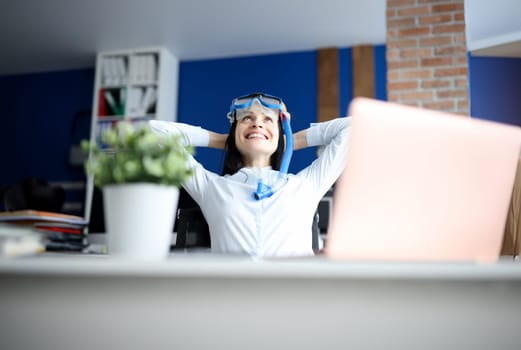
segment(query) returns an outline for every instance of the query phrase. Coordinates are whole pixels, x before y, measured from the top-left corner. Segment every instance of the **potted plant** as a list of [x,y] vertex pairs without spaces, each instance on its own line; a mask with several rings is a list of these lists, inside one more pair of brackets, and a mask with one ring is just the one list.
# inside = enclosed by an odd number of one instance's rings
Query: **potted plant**
[[169,251],[179,193],[179,187],[193,174],[188,162],[189,155],[193,153],[193,149],[182,145],[181,135],[168,137],[157,135],[147,126],[135,127],[128,122],[119,122],[117,126],[103,131],[101,135],[101,143],[82,140],[82,148],[90,154],[85,163],[86,174],[94,177],[94,185],[102,189],[104,200],[104,210],[107,232],[107,243],[109,254],[118,256],[145,259],[160,259],[166,257]]

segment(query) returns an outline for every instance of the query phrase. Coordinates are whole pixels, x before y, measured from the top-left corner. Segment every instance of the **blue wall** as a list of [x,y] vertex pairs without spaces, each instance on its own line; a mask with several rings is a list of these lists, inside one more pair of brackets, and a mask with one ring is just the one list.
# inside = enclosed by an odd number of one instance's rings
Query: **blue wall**
[[[90,121],[88,117],[77,117],[77,124],[74,128],[75,115],[91,109],[94,77],[94,69],[83,69],[70,71],[8,76],[0,77],[0,101],[2,116],[2,125],[0,129],[0,145],[2,164],[0,175],[0,186],[10,185],[27,176],[37,176],[52,181],[76,181],[84,179],[83,168],[68,165],[68,152],[71,145],[89,136]],[[218,132],[227,132],[229,125],[225,116],[232,98],[238,95],[254,91],[264,91],[283,97],[293,118],[292,123],[294,130],[300,130],[316,120],[317,103],[316,98],[316,51],[303,52],[214,60],[184,61],[180,67],[179,105],[178,120],[199,125]],[[520,125],[521,90],[518,86],[521,79],[521,59],[481,58],[469,56],[470,74],[471,114],[477,117]],[[340,114],[345,114],[352,95],[352,65],[350,47],[339,50]],[[375,46],[375,76],[376,98],[386,100],[386,78],[385,45]],[[197,156],[210,170],[220,172],[222,161],[222,151],[199,149]],[[314,149],[295,152],[290,170],[295,173],[314,159]]]
[[70,166],[68,162],[68,153],[71,144],[89,136],[90,122],[89,117],[78,117],[75,129],[73,125],[75,115],[83,111],[91,111],[94,76],[94,69],[79,70],[38,74],[17,75],[0,77],[0,111],[2,120],[0,132],[0,152],[2,163],[0,175],[0,185],[11,185],[22,178],[30,176],[40,177],[49,181],[75,181],[84,179],[83,168]]
[[475,57],[469,56],[469,65],[471,116],[521,126],[521,59],[513,58]]

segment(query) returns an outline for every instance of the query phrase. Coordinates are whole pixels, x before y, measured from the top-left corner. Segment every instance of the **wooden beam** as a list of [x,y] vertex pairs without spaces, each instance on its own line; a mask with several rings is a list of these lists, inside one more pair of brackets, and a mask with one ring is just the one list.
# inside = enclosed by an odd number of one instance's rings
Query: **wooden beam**
[[318,79],[318,89],[317,93],[318,97],[318,107],[317,116],[319,122],[333,119],[339,116],[339,85],[338,81],[339,77],[338,62],[338,48],[324,48],[318,50],[317,61]]
[[362,97],[375,98],[375,90],[374,55],[374,48],[370,45],[361,45],[352,47],[353,92],[353,97]]

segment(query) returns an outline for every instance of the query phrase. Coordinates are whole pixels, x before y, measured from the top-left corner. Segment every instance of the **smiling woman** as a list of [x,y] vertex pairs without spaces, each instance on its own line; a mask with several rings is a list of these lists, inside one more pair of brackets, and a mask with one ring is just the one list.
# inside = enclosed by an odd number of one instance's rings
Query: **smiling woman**
[[263,167],[270,166],[275,170],[279,170],[284,151],[284,139],[280,137],[283,133],[282,123],[279,116],[289,119],[289,114],[279,99],[265,94],[253,94],[234,99],[228,116],[231,126],[229,134],[236,137],[228,137],[225,146],[227,152],[224,164],[222,175],[232,175],[244,166],[255,167]]
[[[151,128],[158,133],[176,135],[181,134],[186,145],[224,149],[226,153],[222,176],[207,170],[191,156],[190,160],[195,176],[182,185],[201,208],[210,230],[211,248],[213,252],[251,255],[260,257],[313,255],[311,229],[315,211],[320,200],[338,178],[345,164],[350,118],[339,118],[328,122],[313,124],[308,128],[292,134],[289,123],[290,115],[287,111],[282,99],[262,93],[254,93],[233,100],[228,117],[231,123],[229,134],[220,134],[186,124],[161,121],[150,121]],[[287,174],[287,167],[292,151],[305,148],[310,146],[325,146],[318,159],[297,174]]]

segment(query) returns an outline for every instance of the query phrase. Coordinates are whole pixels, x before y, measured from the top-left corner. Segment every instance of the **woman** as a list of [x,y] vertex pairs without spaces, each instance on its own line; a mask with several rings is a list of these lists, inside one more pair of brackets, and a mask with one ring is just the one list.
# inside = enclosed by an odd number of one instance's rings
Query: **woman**
[[[212,252],[246,254],[262,257],[313,255],[311,231],[314,213],[320,200],[341,174],[346,158],[349,118],[340,118],[327,122],[312,124],[310,128],[293,134],[293,140],[287,139],[288,149],[284,153],[285,145],[284,130],[290,130],[289,123],[290,116],[280,98],[260,93],[234,98],[228,117],[231,123],[229,134],[220,134],[185,124],[161,121],[151,121],[150,125],[156,132],[166,134],[181,133],[184,137],[186,144],[223,149],[226,153],[222,175],[208,171],[192,157],[191,161],[195,175],[183,186],[199,205],[209,225],[211,241]],[[291,153],[291,140],[295,150],[311,146],[325,146],[320,155],[313,163],[297,174],[287,174],[288,157]]]

